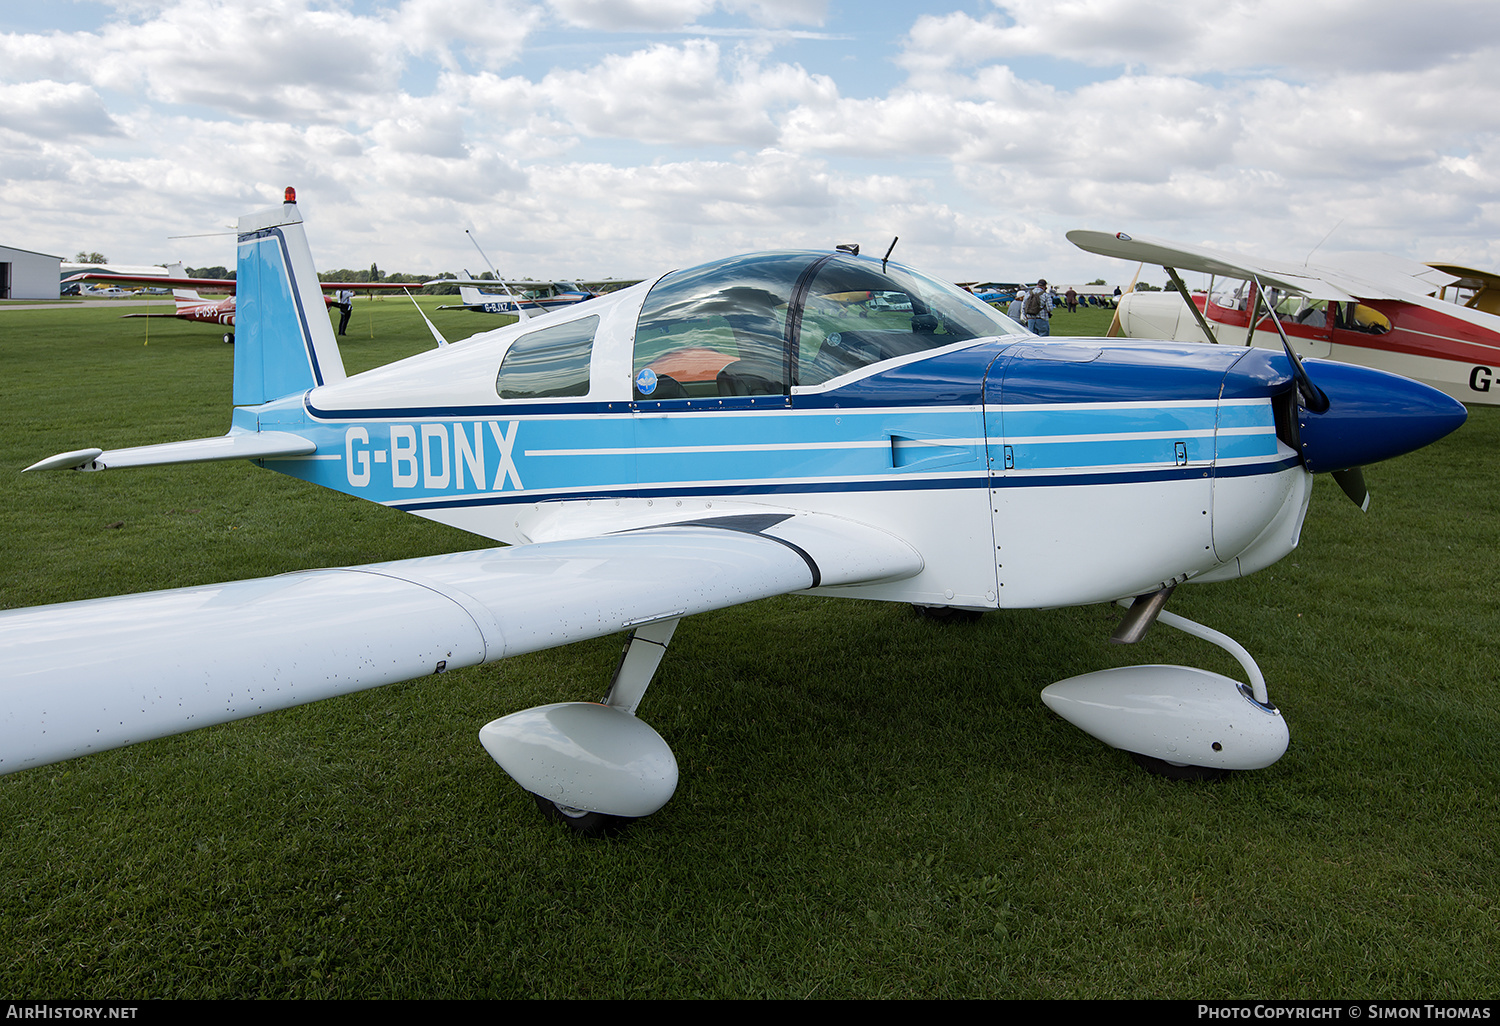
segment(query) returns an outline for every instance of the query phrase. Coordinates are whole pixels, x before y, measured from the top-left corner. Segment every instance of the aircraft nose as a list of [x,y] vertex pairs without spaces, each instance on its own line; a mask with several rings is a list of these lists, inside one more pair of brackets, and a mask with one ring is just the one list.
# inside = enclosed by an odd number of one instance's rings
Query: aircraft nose
[[1460,402],[1430,386],[1387,372],[1330,361],[1309,359],[1302,361],[1308,376],[1327,396],[1330,404],[1326,411],[1299,410],[1300,445],[1307,470],[1317,473],[1340,471],[1384,460],[1422,448],[1456,430],[1465,420],[1468,412]]

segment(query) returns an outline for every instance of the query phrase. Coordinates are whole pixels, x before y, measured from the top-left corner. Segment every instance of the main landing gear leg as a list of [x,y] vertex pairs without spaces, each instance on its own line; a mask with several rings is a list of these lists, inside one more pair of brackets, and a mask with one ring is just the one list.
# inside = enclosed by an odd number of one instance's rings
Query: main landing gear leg
[[647,624],[637,628],[628,636],[608,692],[602,703],[634,715],[665,653],[680,619],[670,619]]
[[1249,686],[1210,671],[1177,665],[1150,665],[1109,669],[1062,680],[1042,690],[1043,701],[1055,712],[1093,736],[1127,752],[1147,771],[1175,779],[1217,779],[1232,770],[1262,769],[1278,760],[1289,744],[1289,733],[1278,709],[1270,703],[1263,674],[1245,648],[1223,633],[1161,609],[1166,597],[1159,593],[1121,604],[1131,609],[1115,638],[1127,642],[1138,640],[1155,620],[1221,647],[1239,662],[1250,682]]
[[593,837],[616,834],[631,822],[659,810],[673,794],[679,776],[675,759],[665,741],[634,714],[663,657],[679,620],[675,618],[637,626],[628,638],[603,703],[564,703],[525,710],[491,722],[480,733],[481,741],[496,761],[530,793],[544,816],[564,823],[576,834]]

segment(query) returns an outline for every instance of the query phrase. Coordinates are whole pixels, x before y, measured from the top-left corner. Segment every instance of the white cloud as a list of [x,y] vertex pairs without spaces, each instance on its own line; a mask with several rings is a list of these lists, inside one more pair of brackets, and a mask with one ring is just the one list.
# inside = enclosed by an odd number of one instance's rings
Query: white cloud
[[775,116],[790,105],[835,97],[837,88],[829,77],[811,75],[799,67],[780,64],[764,67],[747,58],[725,69],[719,45],[709,40],[690,40],[679,46],[656,45],[624,55],[607,55],[598,65],[581,71],[554,71],[545,77],[536,91],[581,131],[597,136],[623,137],[650,143],[677,144],[718,143],[732,145],[761,146],[774,142],[778,134]]
[[1255,0],[1208,8],[1192,0],[1062,0],[1043,4],[996,0],[997,13],[979,19],[963,12],[920,16],[912,27],[903,59],[909,68],[922,71],[1030,56],[1054,56],[1092,66],[1131,66],[1159,73],[1238,73],[1270,68],[1291,69],[1311,78],[1347,71],[1404,70],[1430,67],[1492,45],[1500,28],[1500,8],[1487,0],[1432,0],[1418,10],[1399,0],[1332,0],[1312,5],[1299,0]]
[[549,6],[568,24],[578,27],[611,31],[644,31],[682,28],[692,24],[715,7],[715,0],[550,0]]
[[[897,15],[786,0],[475,0],[271,0],[250,6],[222,0],[117,1],[125,16],[52,32],[0,34],[0,75],[10,101],[0,113],[0,180],[36,250],[80,249],[69,225],[85,219],[117,258],[137,239],[208,230],[296,184],[313,221],[315,254],[336,266],[456,266],[468,259],[462,227],[479,226],[521,274],[640,273],[749,248],[859,241],[870,250],[901,234],[898,258],[954,276],[1021,274],[1090,261],[1060,239],[1067,227],[1110,227],[1289,256],[1307,250],[1342,217],[1335,243],[1500,265],[1497,129],[1500,118],[1500,5],[1441,0],[1417,17],[1385,0],[1306,5],[1284,0],[1243,0],[1209,13],[1185,0],[1079,0]],[[200,244],[190,263],[226,262],[220,239]]]
[[719,7],[727,12],[748,14],[757,24],[777,27],[796,24],[821,24],[826,16],[827,0],[549,0],[549,6],[568,24],[578,27],[611,31],[639,31],[683,29],[696,26],[698,21]]
[[102,99],[94,89],[82,83],[63,83],[47,80],[17,83],[6,89],[5,103],[0,104],[0,128],[7,128],[30,136],[52,139],[62,137],[119,135],[121,130],[106,108]]
[[87,82],[99,88],[143,97],[158,103],[205,107],[242,117],[335,122],[365,97],[397,91],[399,77],[413,57],[430,57],[446,68],[458,68],[460,53],[482,68],[494,70],[514,60],[541,16],[539,9],[509,0],[479,0],[459,6],[439,0],[410,0],[368,16],[304,0],[265,0],[252,4],[215,0],[175,0],[151,7],[143,20],[111,22],[98,30],[0,36],[2,74],[13,81],[42,76]]

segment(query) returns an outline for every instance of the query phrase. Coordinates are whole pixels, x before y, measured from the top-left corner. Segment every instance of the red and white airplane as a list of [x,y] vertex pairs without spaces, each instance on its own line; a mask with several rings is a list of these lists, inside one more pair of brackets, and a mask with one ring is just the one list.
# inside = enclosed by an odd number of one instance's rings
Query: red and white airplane
[[[1340,266],[1257,261],[1205,248],[1120,233],[1074,230],[1066,238],[1087,252],[1162,266],[1181,292],[1132,292],[1123,297],[1118,309],[1119,333],[1129,337],[1199,341],[1282,349],[1282,340],[1266,309],[1272,307],[1292,346],[1300,356],[1323,358],[1397,373],[1433,386],[1466,403],[1500,405],[1500,275],[1444,264],[1423,264],[1380,253],[1340,257]],[[1207,292],[1193,295],[1187,303],[1178,270],[1190,270],[1212,275]],[[1233,287],[1217,287],[1215,278],[1230,278]]]
[[[123,317],[168,317],[234,328],[236,310],[235,279],[192,278],[183,275],[181,263],[169,267],[175,270],[175,275],[141,276],[87,272],[64,279],[64,283],[91,281],[146,284],[159,288],[171,287],[176,310],[169,314],[134,313]],[[408,289],[421,286],[409,283],[321,282],[325,304],[330,307],[338,305],[336,298],[326,293],[339,290],[364,291]],[[220,297],[204,297],[197,292],[201,289],[227,290],[228,294]],[[224,333],[223,342],[234,342],[233,330]]]

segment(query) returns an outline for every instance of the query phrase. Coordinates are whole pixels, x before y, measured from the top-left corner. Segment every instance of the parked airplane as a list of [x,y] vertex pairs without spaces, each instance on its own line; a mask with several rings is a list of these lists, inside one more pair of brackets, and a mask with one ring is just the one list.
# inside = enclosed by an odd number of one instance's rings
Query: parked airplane
[[[462,279],[435,279],[423,285],[459,285],[461,304],[442,305],[437,309],[462,309],[490,314],[517,313],[519,308],[532,315],[559,309],[603,295],[610,291],[636,284],[639,280],[603,280],[591,282],[561,281],[498,281],[466,277]],[[504,286],[506,292],[482,291]]]
[[1014,297],[1017,291],[1025,287],[1018,283],[974,282],[957,283],[958,287],[974,295],[983,302],[993,305],[1002,306],[1009,303]]
[[[1491,286],[1498,276],[1464,268],[1422,264],[1383,254],[1345,256],[1340,267],[1257,261],[1204,248],[1120,233],[1074,230],[1066,238],[1089,253],[1161,265],[1182,289],[1177,270],[1192,270],[1241,282],[1237,288],[1220,291],[1212,278],[1208,293],[1182,301],[1187,292],[1136,292],[1123,297],[1119,309],[1119,328],[1128,337],[1161,338],[1283,348],[1279,334],[1264,313],[1267,303],[1276,308],[1294,348],[1302,356],[1321,357],[1395,372],[1431,385],[1466,403],[1500,403],[1500,313],[1500,297]],[[1473,292],[1466,306],[1443,299],[1440,291],[1457,287]],[[1260,298],[1256,277],[1270,294]]]
[[[143,276],[87,272],[64,279],[64,282],[104,281],[142,283],[171,288],[176,310],[169,314],[134,313],[121,315],[125,317],[169,317],[233,328],[235,324],[237,279],[192,278],[182,275],[182,264],[176,264],[176,274],[165,276]],[[318,282],[324,292],[346,289],[360,291],[411,289],[413,285],[400,283]],[[199,294],[198,289],[227,290],[229,294],[218,298],[207,298]],[[229,345],[235,341],[235,334],[231,331],[224,334],[223,341]],[[324,304],[329,307],[337,305],[335,297],[324,295]]]
[[[838,252],[767,252],[715,261],[349,377],[327,318],[309,315],[321,298],[299,213],[291,202],[240,219],[238,276],[247,313],[235,353],[232,425],[225,436],[115,450],[75,449],[27,468],[95,470],[236,458],[508,543],[505,548],[0,612],[0,772],[9,772],[374,686],[619,632],[629,632],[606,698],[515,711],[482,727],[480,742],[546,813],[587,834],[657,811],[673,794],[679,770],[668,744],[635,714],[680,620],[695,613],[794,591],[960,611],[1131,602],[1117,638],[1133,641],[1158,619],[1233,652],[1250,682],[1180,665],[1105,669],[1049,685],[1042,698],[1062,715],[1160,773],[1192,775],[1269,766],[1286,749],[1287,729],[1252,658],[1231,639],[1161,609],[1178,584],[1236,579],[1275,562],[1296,547],[1315,472],[1342,470],[1416,449],[1456,429],[1466,411],[1440,392],[1392,374],[1253,349],[1099,339],[1039,339],[967,293],[898,265]],[[848,298],[864,292],[885,302],[852,317]]]

